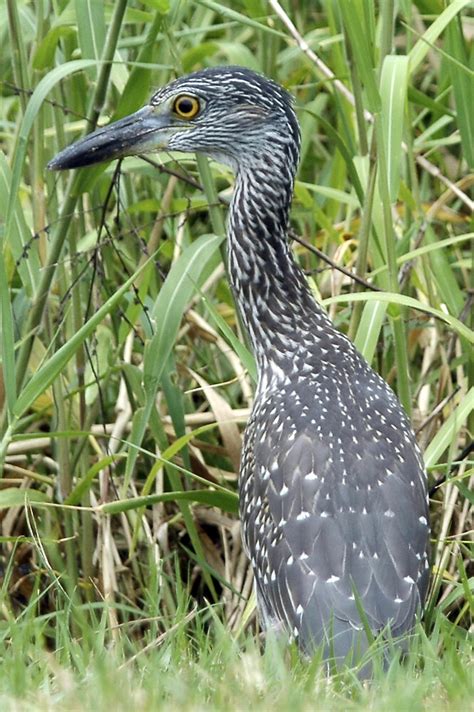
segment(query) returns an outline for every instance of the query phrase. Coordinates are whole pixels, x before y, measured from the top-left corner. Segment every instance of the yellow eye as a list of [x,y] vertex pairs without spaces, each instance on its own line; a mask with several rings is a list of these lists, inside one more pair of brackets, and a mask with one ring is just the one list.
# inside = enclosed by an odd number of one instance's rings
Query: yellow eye
[[200,112],[200,102],[196,97],[184,94],[177,97],[174,101],[173,106],[173,110],[180,118],[187,119],[192,119]]

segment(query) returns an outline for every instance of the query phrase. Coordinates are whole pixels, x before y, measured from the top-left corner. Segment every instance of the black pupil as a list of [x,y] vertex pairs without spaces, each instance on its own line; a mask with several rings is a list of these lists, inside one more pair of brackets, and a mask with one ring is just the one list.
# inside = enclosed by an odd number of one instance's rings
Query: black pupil
[[184,99],[186,98],[179,100],[178,104],[178,108],[181,114],[189,114],[194,112],[195,106],[194,102],[190,99]]

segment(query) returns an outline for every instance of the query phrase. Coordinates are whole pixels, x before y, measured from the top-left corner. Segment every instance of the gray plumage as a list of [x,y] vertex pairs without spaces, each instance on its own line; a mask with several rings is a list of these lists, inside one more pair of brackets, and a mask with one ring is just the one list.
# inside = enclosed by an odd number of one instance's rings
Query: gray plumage
[[[428,519],[426,477],[415,437],[405,414],[392,390],[369,366],[346,337],[336,330],[313,296],[302,273],[291,255],[287,240],[288,214],[299,155],[300,133],[290,97],[278,84],[241,67],[216,67],[180,78],[158,91],[144,109],[81,140],[55,158],[49,167],[63,169],[151,150],[199,151],[231,166],[237,173],[228,226],[228,262],[233,291],[256,358],[259,378],[253,409],[245,432],[240,475],[240,507],[244,546],[253,565],[259,609],[265,626],[286,630],[307,654],[322,644],[325,656],[344,659],[355,647],[362,651],[368,646],[360,615],[360,605],[373,634],[389,628],[393,637],[408,633],[423,605],[428,583]],[[188,108],[187,117],[177,113],[180,107]],[[200,110],[191,117],[195,100]]]

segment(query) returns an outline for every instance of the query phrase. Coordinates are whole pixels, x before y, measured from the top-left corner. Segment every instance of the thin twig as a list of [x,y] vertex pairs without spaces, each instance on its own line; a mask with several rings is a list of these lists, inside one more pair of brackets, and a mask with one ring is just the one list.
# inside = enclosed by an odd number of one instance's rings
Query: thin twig
[[368,282],[359,276],[347,269],[337,264],[323,252],[302,238],[294,231],[290,229],[289,234],[292,239],[302,245],[309,251],[313,253],[330,265],[334,269],[340,272],[365,288],[369,290],[380,292],[383,290],[373,284]]
[[437,405],[431,412],[429,416],[425,419],[415,431],[415,434],[418,436],[439,414],[452,399],[456,396],[460,389],[459,385],[441,401]]
[[[463,449],[455,461],[452,465],[449,470],[449,475],[452,476],[455,471],[459,469],[464,460],[474,451],[474,440],[471,440]],[[437,479],[436,481],[430,489],[429,492],[429,496],[430,498],[434,495],[438,488],[444,484],[448,481],[448,475],[446,474]]]

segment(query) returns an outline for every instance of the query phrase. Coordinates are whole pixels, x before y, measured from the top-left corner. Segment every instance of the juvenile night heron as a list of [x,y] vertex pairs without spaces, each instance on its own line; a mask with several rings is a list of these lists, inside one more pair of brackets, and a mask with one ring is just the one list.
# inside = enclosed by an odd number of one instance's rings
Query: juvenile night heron
[[128,117],[102,128],[62,151],[48,166],[53,169],[75,168],[130,155],[162,150],[200,152],[230,166],[237,174],[228,225],[228,261],[232,288],[258,364],[258,384],[253,408],[245,433],[240,476],[240,507],[244,545],[253,566],[259,610],[265,627],[282,629],[295,638],[305,654],[322,645],[325,656],[342,660],[355,648],[366,649],[365,625],[375,634],[388,628],[394,638],[410,632],[424,601],[429,577],[427,489],[423,462],[407,417],[392,390],[333,325],[312,294],[289,249],[287,238],[288,217],[300,147],[300,132],[290,96],[278,84],[241,67],[215,67],[181,77],[155,93],[147,106]]

